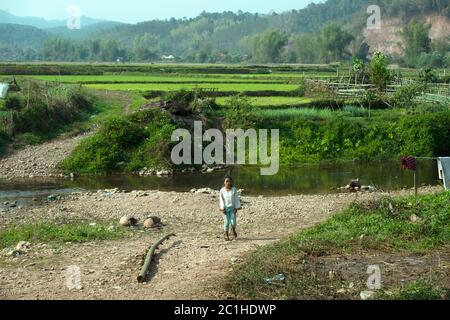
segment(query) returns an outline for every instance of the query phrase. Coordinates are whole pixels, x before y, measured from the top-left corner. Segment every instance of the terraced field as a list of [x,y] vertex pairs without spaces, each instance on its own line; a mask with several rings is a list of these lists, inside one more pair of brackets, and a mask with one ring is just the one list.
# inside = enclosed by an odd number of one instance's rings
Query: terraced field
[[284,92],[296,90],[299,85],[283,84],[248,83],[243,84],[241,83],[156,83],[152,84],[140,83],[134,83],[118,84],[110,83],[108,84],[88,84],[87,87],[99,90],[124,91],[174,91],[184,89],[193,89],[197,88],[208,89],[213,89],[219,91],[226,92],[228,91],[233,92],[256,91],[280,91]]
[[[302,97],[290,97],[278,96],[276,97],[272,96],[267,97],[250,97],[250,102],[256,107],[289,107],[307,105],[315,101],[317,101],[312,98]],[[225,105],[229,97],[220,97],[215,100],[220,105]]]
[[[203,74],[200,75],[196,74],[187,75],[173,74],[150,74],[146,75],[140,74],[130,74],[125,74],[86,75],[33,75],[24,77],[46,81],[58,81],[62,83],[147,83],[170,82],[178,83],[183,82],[220,82],[228,83],[243,82],[281,83],[295,82],[306,77],[315,77],[326,78],[335,76],[335,73],[321,73],[317,74],[305,73],[289,73],[265,74],[209,74],[211,75]],[[0,78],[5,77],[13,77],[11,76],[0,76]]]

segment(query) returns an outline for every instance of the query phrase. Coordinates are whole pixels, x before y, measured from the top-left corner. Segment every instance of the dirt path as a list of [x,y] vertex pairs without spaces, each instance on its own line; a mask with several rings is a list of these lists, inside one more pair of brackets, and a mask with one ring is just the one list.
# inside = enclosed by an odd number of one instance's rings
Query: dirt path
[[[68,244],[53,247],[45,244],[35,244],[27,254],[15,258],[6,256],[7,248],[0,253],[0,298],[7,299],[220,299],[227,298],[219,283],[245,253],[289,235],[302,228],[310,227],[324,220],[353,202],[381,197],[380,193],[362,194],[356,199],[354,194],[299,196],[265,198],[242,196],[244,209],[238,218],[240,240],[226,243],[222,238],[222,216],[217,210],[218,195],[148,191],[144,193],[98,193],[74,195],[59,202],[27,209],[16,209],[0,215],[0,228],[12,224],[32,223],[39,220],[69,221],[83,219],[89,222],[109,220],[116,221],[125,214],[132,214],[141,221],[150,214],[159,216],[167,224],[163,231],[136,231],[133,237],[115,241]],[[177,235],[160,248],[156,266],[151,270],[149,283],[138,284],[136,280],[147,247],[163,235],[174,231]],[[66,269],[73,265],[80,266],[82,290],[69,290],[66,285]],[[420,191],[425,192],[439,191],[438,187]]]
[[59,176],[61,174],[57,168],[58,163],[66,158],[74,149],[82,139],[90,135],[92,133],[87,133],[74,137],[62,137],[45,143],[40,145],[32,146],[28,146],[21,150],[17,150],[0,160],[0,179],[10,179]]
[[[79,143],[83,139],[94,134],[97,126],[93,126],[90,131],[76,136],[71,136],[63,135],[58,138],[42,144],[33,146],[28,146],[20,150],[16,150],[0,159],[0,179],[7,179],[11,180],[16,179],[31,178],[54,177],[63,177],[62,173],[57,169],[57,165],[63,160],[68,157]],[[120,101],[123,106],[123,115],[131,114],[131,99],[129,96],[119,92],[106,92],[99,91],[96,94],[106,100]]]

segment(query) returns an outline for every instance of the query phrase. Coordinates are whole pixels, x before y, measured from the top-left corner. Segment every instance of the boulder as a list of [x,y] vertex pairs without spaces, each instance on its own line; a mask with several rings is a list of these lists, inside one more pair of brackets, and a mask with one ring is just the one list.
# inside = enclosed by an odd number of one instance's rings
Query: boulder
[[144,222],[144,226],[146,229],[150,229],[159,228],[161,227],[161,219],[158,217],[148,217]]
[[123,216],[120,220],[120,224],[123,226],[128,227],[135,226],[138,222],[138,220],[133,217],[129,216]]
[[21,241],[17,244],[16,249],[18,251],[26,251],[30,249],[31,247],[31,243],[25,241]]

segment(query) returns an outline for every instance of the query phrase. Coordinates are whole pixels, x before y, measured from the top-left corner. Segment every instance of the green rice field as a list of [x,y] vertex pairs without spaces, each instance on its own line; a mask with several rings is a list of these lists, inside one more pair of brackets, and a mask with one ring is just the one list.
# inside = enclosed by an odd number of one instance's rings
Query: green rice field
[[87,87],[99,90],[122,91],[173,91],[185,89],[187,90],[196,88],[207,89],[211,89],[219,91],[228,92],[263,91],[279,91],[286,92],[296,90],[299,85],[283,84],[275,84],[253,83],[242,84],[240,83],[232,84],[234,83],[216,83],[218,84],[210,83],[165,83],[143,84],[128,83],[126,84],[88,84]]

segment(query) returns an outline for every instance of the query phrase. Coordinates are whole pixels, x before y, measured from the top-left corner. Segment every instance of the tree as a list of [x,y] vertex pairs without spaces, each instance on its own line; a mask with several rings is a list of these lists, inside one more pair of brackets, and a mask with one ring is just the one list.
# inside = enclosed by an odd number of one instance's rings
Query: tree
[[431,49],[431,40],[429,36],[429,32],[431,26],[425,23],[420,22],[414,19],[404,27],[401,33],[404,41],[405,51],[405,60],[407,64],[411,66],[416,66],[417,60],[421,53],[429,53]]
[[388,59],[384,54],[380,52],[376,52],[370,64],[370,75],[371,83],[375,85],[379,91],[383,91],[386,87],[391,78],[391,72],[387,69],[388,63]]
[[354,57],[364,62],[367,62],[368,60],[368,55],[370,50],[370,46],[365,42],[362,42],[357,48],[354,54]]
[[279,31],[275,30],[270,30],[260,35],[256,36],[254,40],[253,57],[256,62],[266,63],[271,62],[278,62],[280,58],[282,48],[286,45],[288,40],[287,36]]
[[294,37],[292,41],[296,57],[297,62],[307,64],[316,63],[320,62],[320,55],[317,53],[320,52],[320,45],[317,39],[317,36],[310,34],[305,34],[303,35],[299,35]]
[[339,24],[334,23],[325,26],[322,30],[320,38],[321,44],[326,62],[335,61],[340,61],[343,57],[346,47],[354,40],[354,36],[342,28]]

